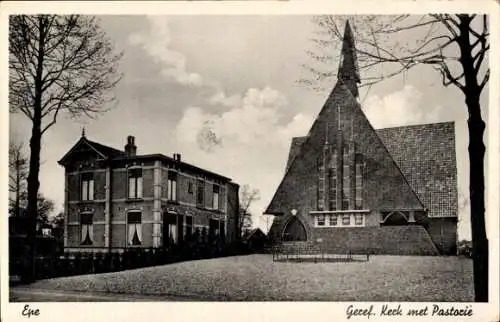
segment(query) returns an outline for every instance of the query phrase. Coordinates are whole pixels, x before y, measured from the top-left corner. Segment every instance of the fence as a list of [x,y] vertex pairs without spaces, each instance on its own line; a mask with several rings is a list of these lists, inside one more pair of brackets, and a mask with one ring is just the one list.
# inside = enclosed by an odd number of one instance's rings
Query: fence
[[322,262],[365,262],[369,261],[369,254],[355,254],[348,252],[341,254],[337,252],[332,252],[327,248],[311,242],[284,242],[272,247],[273,261],[276,262],[284,261],[293,262],[315,262],[313,263]]
[[[111,252],[89,252],[67,253],[60,255],[55,254],[47,256],[38,256],[35,261],[35,279],[41,279],[86,274],[113,272],[150,266],[161,265],[183,261],[221,257],[248,254],[249,250],[240,243],[234,243],[226,245],[220,245],[203,242],[197,243],[185,243],[177,245],[171,245],[165,248],[135,248],[115,249]],[[28,262],[25,256],[19,256],[15,258],[11,257],[9,263],[9,276],[25,276],[28,268]]]

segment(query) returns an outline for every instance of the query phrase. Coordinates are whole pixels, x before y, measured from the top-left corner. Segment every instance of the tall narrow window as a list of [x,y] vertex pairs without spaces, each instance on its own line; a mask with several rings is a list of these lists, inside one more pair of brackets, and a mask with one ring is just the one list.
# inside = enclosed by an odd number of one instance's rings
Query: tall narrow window
[[168,176],[168,184],[167,182],[168,190],[168,199],[174,201],[178,200],[177,199],[177,173],[172,171],[169,171]]
[[199,181],[198,179],[197,190],[197,204],[201,206],[203,205],[204,201],[204,182],[201,178]]
[[337,210],[337,155],[335,151],[334,151],[332,155],[332,156],[329,173],[329,178],[330,182],[329,187],[329,210]]
[[362,209],[363,205],[363,194],[362,196],[363,190],[363,167],[360,161],[356,163],[355,176],[355,208],[358,209]]
[[325,188],[325,168],[324,159],[321,155],[318,161],[318,194],[317,207],[319,211],[321,211],[325,209],[325,202],[324,198]]
[[85,201],[90,200],[94,200],[94,182],[93,173],[84,173],[83,175],[82,173],[81,188],[82,188],[81,193],[81,200]]
[[128,235],[128,245],[133,246],[141,245],[142,239],[141,213],[142,212],[129,212],[127,217]]
[[219,208],[219,187],[218,185],[214,185],[213,188],[213,198],[212,207],[213,209],[218,210]]
[[167,244],[175,244],[178,242],[177,233],[177,215],[175,214],[167,213],[165,214],[166,218],[165,223],[167,226],[167,236],[163,237],[167,239]]
[[140,169],[134,169],[129,171],[129,178],[128,193],[128,197],[131,199],[138,199],[142,198],[143,194],[143,183],[142,170]]
[[342,198],[342,209],[349,209],[350,205],[349,206],[350,190],[350,168],[348,150],[346,146],[343,151],[343,173],[342,171],[343,177]]
[[93,243],[93,214],[91,213],[83,213],[80,215],[81,233],[81,245],[92,245]]

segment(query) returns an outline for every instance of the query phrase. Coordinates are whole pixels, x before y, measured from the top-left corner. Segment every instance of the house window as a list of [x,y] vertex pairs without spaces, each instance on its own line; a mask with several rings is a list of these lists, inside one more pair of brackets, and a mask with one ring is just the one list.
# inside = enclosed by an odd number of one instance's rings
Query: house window
[[83,213],[80,215],[81,233],[81,245],[92,245],[93,243],[93,214],[91,213]]
[[219,187],[218,185],[214,185],[213,188],[213,197],[212,208],[218,210],[219,208]]
[[128,234],[128,245],[133,246],[141,245],[142,239],[141,215],[141,212],[129,212],[127,218]]
[[333,214],[329,216],[329,226],[337,226],[338,222],[338,215],[334,214]]
[[178,236],[177,231],[178,233],[177,224],[177,216],[178,215],[169,213],[165,215],[166,217],[167,232],[167,236],[165,236],[167,245],[168,244],[176,244],[178,241]]
[[169,171],[168,176],[168,180],[167,184],[168,194],[167,196],[169,200],[176,201],[177,199],[177,173],[172,171]]
[[324,215],[321,215],[317,216],[317,226],[325,226],[325,217]]
[[201,178],[199,181],[198,179],[197,192],[197,204],[199,205],[203,205],[204,201],[204,182]]
[[193,217],[188,215],[187,214],[186,219],[185,228],[186,226],[185,233],[187,237],[188,237],[192,236],[193,232]]
[[345,226],[349,226],[351,223],[351,216],[348,214],[344,214],[342,217],[342,225]]
[[94,200],[94,182],[93,173],[84,173],[83,175],[82,173],[81,188],[81,200],[85,201],[90,200]]
[[363,167],[361,163],[357,161],[355,172],[356,170],[355,177],[355,205],[356,209],[362,209],[363,205],[363,198],[362,194],[363,184]]
[[365,217],[361,214],[356,214],[355,217],[355,225],[360,226],[364,225],[363,224],[363,217]]
[[348,149],[344,147],[343,154],[343,178],[342,199],[342,209],[349,209],[350,205],[349,206],[350,190],[350,171],[349,160]]
[[142,198],[143,194],[143,183],[142,170],[140,169],[132,169],[134,170],[129,170],[129,178],[128,193],[128,197],[131,199],[138,199]]
[[193,194],[193,183],[192,181],[188,181],[188,192],[189,194]]

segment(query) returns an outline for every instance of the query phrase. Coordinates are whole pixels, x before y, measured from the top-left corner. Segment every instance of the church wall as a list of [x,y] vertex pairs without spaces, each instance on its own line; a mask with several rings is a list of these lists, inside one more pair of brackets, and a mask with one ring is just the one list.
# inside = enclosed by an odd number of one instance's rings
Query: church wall
[[457,218],[429,218],[427,229],[431,237],[438,248],[441,254],[446,255],[456,255],[457,249]]

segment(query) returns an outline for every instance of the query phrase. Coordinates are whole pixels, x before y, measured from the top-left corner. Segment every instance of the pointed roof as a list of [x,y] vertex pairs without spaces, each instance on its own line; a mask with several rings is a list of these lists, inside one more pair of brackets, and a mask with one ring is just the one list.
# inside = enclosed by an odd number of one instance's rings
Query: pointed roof
[[116,157],[125,156],[125,152],[87,139],[83,130],[82,135],[80,139],[75,144],[58,162],[59,164],[64,165],[69,158],[72,154],[80,149],[84,148],[89,149],[93,151],[98,154],[101,159],[107,159]]
[[[355,143],[356,153],[362,155],[366,162],[369,173],[366,181],[366,185],[372,185],[374,189],[367,189],[371,194],[366,198],[369,205],[372,209],[389,210],[424,210],[424,206],[404,176],[396,163],[364,114],[359,103],[351,91],[343,82],[339,82],[334,88],[316,119],[295,158],[291,161],[284,177],[270,203],[265,213],[272,214],[281,214],[290,207],[296,208],[302,199],[314,198],[316,190],[307,187],[316,187],[318,175],[317,159],[321,156],[326,139],[326,132],[327,124],[340,124],[339,131],[328,131],[329,142],[338,142],[340,133],[348,133]],[[297,194],[297,187],[303,187],[302,196]],[[345,140],[341,136],[339,140]]]
[[346,22],[344,33],[340,59],[340,63],[338,73],[338,80],[346,85],[355,98],[359,97],[359,93],[357,85],[360,81],[360,76],[355,45],[353,33],[350,26],[348,19]]

